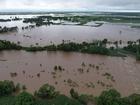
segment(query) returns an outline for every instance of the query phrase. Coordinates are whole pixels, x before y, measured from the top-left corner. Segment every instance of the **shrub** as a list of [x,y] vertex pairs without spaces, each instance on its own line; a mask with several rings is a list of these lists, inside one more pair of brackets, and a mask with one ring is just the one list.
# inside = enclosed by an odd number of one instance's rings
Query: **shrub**
[[70,91],[71,97],[75,99],[78,99],[79,97],[78,93],[72,88]]
[[14,83],[11,81],[6,80],[4,81],[0,81],[0,96],[2,96],[12,94],[13,91],[14,93],[15,88]]
[[30,94],[26,92],[24,92],[20,93],[16,98],[16,102],[15,105],[34,105],[35,101],[33,96]]
[[108,91],[103,91],[101,95],[98,97],[97,101],[97,105],[121,105],[121,103],[120,92],[119,94],[116,90],[112,89]]
[[133,94],[128,97],[126,102],[127,102],[131,105],[140,105],[140,94]]
[[40,88],[36,93],[37,96],[41,98],[53,98],[57,96],[58,94],[58,92],[56,92],[54,87],[48,84],[46,84],[41,87]]
[[140,61],[140,54],[136,54],[136,60]]

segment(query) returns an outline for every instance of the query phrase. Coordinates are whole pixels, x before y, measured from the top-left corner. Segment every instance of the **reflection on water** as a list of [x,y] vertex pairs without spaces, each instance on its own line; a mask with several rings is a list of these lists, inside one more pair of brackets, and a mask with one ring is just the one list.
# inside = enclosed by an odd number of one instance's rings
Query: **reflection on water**
[[[33,92],[40,87],[43,83],[48,83],[55,86],[57,90],[62,91],[60,92],[68,95],[69,91],[71,88],[75,88],[77,90],[81,93],[86,93],[91,94],[98,95],[102,90],[107,89],[106,86],[102,86],[101,84],[98,84],[98,81],[102,81],[105,85],[110,85],[120,91],[123,95],[127,95],[136,92],[140,92],[140,70],[140,65],[136,63],[134,59],[129,57],[125,58],[115,57],[111,57],[94,55],[86,54],[75,53],[55,52],[49,52],[43,51],[45,52],[30,53],[23,51],[2,51],[4,52],[0,52],[0,80],[4,80],[7,79],[24,84],[27,86],[29,92]],[[112,81],[103,76],[104,73],[109,73],[114,77],[115,81],[115,82]],[[64,67],[64,71],[54,71],[54,67],[56,65],[60,65],[63,69]],[[17,77],[12,77],[11,78],[10,73],[17,73]],[[88,85],[93,83],[94,87]],[[90,64],[94,65],[96,67],[91,67]],[[79,71],[81,68],[83,71]],[[37,74],[41,74],[38,77]],[[73,83],[68,83],[67,81],[71,82]],[[84,66],[83,64],[84,61]]]

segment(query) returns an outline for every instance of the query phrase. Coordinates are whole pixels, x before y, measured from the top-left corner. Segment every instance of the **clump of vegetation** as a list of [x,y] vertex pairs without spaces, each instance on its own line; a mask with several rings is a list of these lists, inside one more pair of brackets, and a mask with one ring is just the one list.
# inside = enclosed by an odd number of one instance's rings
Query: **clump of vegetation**
[[4,40],[0,40],[0,51],[3,50],[21,50],[22,48],[22,47],[16,44],[9,41]]
[[20,92],[21,88],[20,83],[17,83],[15,87],[15,92]]
[[128,105],[139,105],[140,103],[140,94],[133,94],[127,97],[123,98],[124,103],[126,103]]
[[95,103],[95,100],[93,96],[87,95],[79,95],[78,92],[77,92],[72,88],[70,91],[71,97],[75,99],[81,103],[81,104],[86,105],[87,105],[89,101],[93,103]]
[[54,69],[56,71],[58,69],[56,65],[55,64]]
[[84,67],[86,66],[86,65],[83,61],[81,65]]
[[75,99],[78,99],[79,95],[76,91],[75,93],[75,90],[72,88],[70,91],[71,97]]
[[98,81],[97,84],[99,84],[103,87],[105,87],[105,83],[101,81]]
[[97,105],[122,105],[121,102],[121,97],[120,93],[113,89],[112,89],[108,91],[103,91],[99,97],[97,99]]
[[41,98],[46,98],[50,99],[55,97],[60,93],[54,90],[56,89],[52,86],[48,84],[46,84],[41,87],[40,88],[36,93],[37,96]]
[[24,47],[25,50],[29,52],[30,52],[43,51],[47,49],[44,47],[35,47],[31,46],[29,47]]
[[18,75],[15,71],[15,73],[10,73],[11,77],[16,77]]
[[58,71],[64,71],[65,70],[62,66],[58,65],[59,66],[55,65],[54,68],[55,72],[56,71],[60,70]]
[[115,80],[113,76],[109,73],[108,74],[107,72],[102,75],[104,76],[108,79],[109,79],[114,82],[115,82]]
[[17,31],[18,31],[18,27],[17,26],[15,27],[2,27],[4,28],[0,27],[0,33],[12,32]]
[[38,72],[37,77],[40,77],[40,73],[39,74]]
[[67,82],[70,87],[79,87],[79,85],[74,81],[70,79],[68,79]]
[[27,88],[26,85],[23,85],[22,88],[24,90],[28,89]]
[[11,81],[6,80],[4,81],[0,81],[0,96],[3,96],[12,94],[15,90],[15,86],[13,82]]
[[16,100],[15,105],[35,105],[35,101],[34,97],[30,94],[26,92],[23,92],[19,94],[16,98]]
[[136,54],[136,60],[140,61],[140,54]]
[[89,64],[89,67],[95,68],[95,65],[93,64]]
[[96,66],[96,69],[99,70],[99,66]]
[[83,68],[79,68],[77,69],[79,73],[84,73],[84,69]]
[[126,52],[136,56],[136,60],[140,60],[140,41],[138,39],[138,44],[135,43],[137,42],[128,41],[128,45],[123,48],[123,50],[128,51]]
[[95,86],[91,81],[90,83],[86,83],[86,85],[88,88],[92,87],[90,88],[95,88]]

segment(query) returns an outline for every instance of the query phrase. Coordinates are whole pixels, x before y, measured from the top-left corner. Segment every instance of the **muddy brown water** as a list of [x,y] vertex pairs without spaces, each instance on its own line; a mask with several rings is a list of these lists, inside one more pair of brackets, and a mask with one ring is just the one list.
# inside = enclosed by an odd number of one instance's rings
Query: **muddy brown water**
[[[85,94],[89,94],[98,95],[104,90],[108,88],[104,87],[96,82],[101,81],[107,85],[111,85],[116,89],[122,93],[124,95],[128,95],[135,92],[140,93],[140,63],[136,62],[134,58],[130,57],[123,58],[119,57],[113,57],[94,55],[77,53],[59,52],[46,52],[48,51],[32,53],[23,51],[3,51],[1,52],[0,53],[0,80],[12,80],[17,83],[25,84],[27,88],[27,92],[28,91],[32,93],[45,83],[49,83],[51,85],[55,86],[57,90],[64,94],[69,95],[69,92],[71,88],[75,89],[79,92]],[[103,76],[101,76],[105,73],[110,73],[114,78],[115,82],[112,81]],[[65,70],[60,72],[58,69],[54,75],[54,66],[56,65],[60,65]],[[17,73],[17,76],[13,77],[11,77],[10,73]],[[91,84],[90,83],[96,86],[94,87],[88,87],[87,84]],[[83,73],[82,73],[78,71],[79,67],[83,69]],[[71,85],[66,81],[73,81]],[[90,67],[89,65],[91,64],[95,66],[95,67]],[[40,73],[40,77],[37,76],[38,73]],[[96,67],[97,66],[99,66],[99,71]],[[83,63],[84,61],[84,66],[82,65]],[[25,74],[22,72],[25,71]]]
[[22,25],[23,26],[27,26],[30,24],[25,24],[21,22],[23,21],[17,21],[15,22],[8,22],[4,23],[0,22],[0,26],[9,26],[9,27],[13,26],[17,26],[19,27],[19,31],[17,32],[8,33],[0,34],[0,39],[4,40],[8,40],[17,43],[19,40],[21,43],[21,45],[25,46],[36,45],[37,42],[40,46],[42,46],[47,45],[53,43],[58,44],[62,42],[62,40],[70,40],[76,42],[81,42],[85,41],[90,42],[94,40],[102,40],[105,38],[110,39],[108,40],[114,41],[121,40],[125,42],[123,43],[127,43],[127,41],[132,40],[130,41],[135,41],[140,38],[140,30],[135,28],[131,28],[131,26],[122,24],[120,24],[106,23],[99,27],[82,26],[68,25],[57,25],[45,26],[37,27],[33,29],[21,30]]
[[[136,62],[135,58],[131,57],[122,58],[120,57],[113,57],[96,55],[84,54],[80,53],[52,52],[48,52],[46,51],[33,53],[29,52],[21,51],[0,51],[0,80],[12,80],[17,83],[25,84],[28,91],[32,93],[45,83],[49,83],[51,85],[55,86],[57,90],[64,94],[68,95],[71,88],[76,89],[79,93],[88,94],[99,95],[103,90],[107,89],[106,85],[113,86],[109,88],[115,88],[125,96],[134,93],[140,93],[140,63]],[[40,46],[48,45],[46,44],[51,44],[51,42],[58,44],[63,40],[70,40],[76,42],[99,40],[106,38],[112,41],[121,40],[125,43],[129,40],[136,40],[140,38],[140,29],[131,28],[129,25],[109,23],[106,23],[99,27],[82,26],[66,25],[59,25],[43,26],[32,29],[25,30],[21,30],[22,26],[27,26],[31,24],[25,24],[21,21],[15,21],[13,22],[0,22],[0,26],[8,26],[6,27],[18,26],[19,30],[18,32],[0,34],[0,40],[8,40],[17,43],[19,40],[21,43],[21,45],[26,46],[34,45],[38,42]],[[65,70],[60,72],[60,70],[54,71],[54,66],[56,65],[61,66]],[[109,72],[115,81],[115,82],[102,75]],[[11,77],[11,73],[17,73],[17,76]],[[9,18],[12,16],[6,17],[8,16],[1,16],[1,18]],[[33,17],[29,15],[30,16],[20,16],[23,17]],[[88,66],[91,64],[95,66],[95,67]],[[98,84],[98,81],[104,84]],[[99,69],[95,68],[99,65]],[[83,61],[85,65],[82,66]]]

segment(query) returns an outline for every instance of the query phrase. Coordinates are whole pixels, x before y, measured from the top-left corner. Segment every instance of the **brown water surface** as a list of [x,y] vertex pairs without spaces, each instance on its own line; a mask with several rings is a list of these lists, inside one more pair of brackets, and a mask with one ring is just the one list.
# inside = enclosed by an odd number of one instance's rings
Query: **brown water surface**
[[[21,83],[26,85],[28,91],[33,93],[36,90],[41,86],[46,83],[48,83],[55,86],[57,90],[61,91],[61,93],[68,95],[69,95],[69,89],[74,88],[81,93],[91,94],[95,95],[99,95],[100,92],[108,88],[105,87],[107,86],[102,86],[96,82],[101,81],[106,85],[110,85],[118,90],[124,95],[128,95],[135,92],[140,93],[140,63],[136,62],[134,58],[128,57],[124,58],[118,57],[112,57],[95,55],[85,54],[76,53],[54,52],[46,52],[48,51],[41,52],[31,53],[23,51],[3,51],[1,52],[0,53],[0,80],[12,80],[16,82],[17,83]],[[110,73],[113,77],[115,81],[115,82],[109,79],[108,80],[105,76],[101,76],[105,73]],[[63,69],[64,67],[64,71],[59,71],[58,69],[55,73],[54,66],[56,65],[60,65]],[[10,73],[17,73],[17,76],[13,77],[11,77]],[[82,72],[79,71],[80,67],[84,71]],[[40,77],[37,76],[38,73],[40,73]],[[92,64],[95,67],[91,67]],[[89,86],[87,84],[93,84]],[[91,87],[94,85],[96,87]]]

